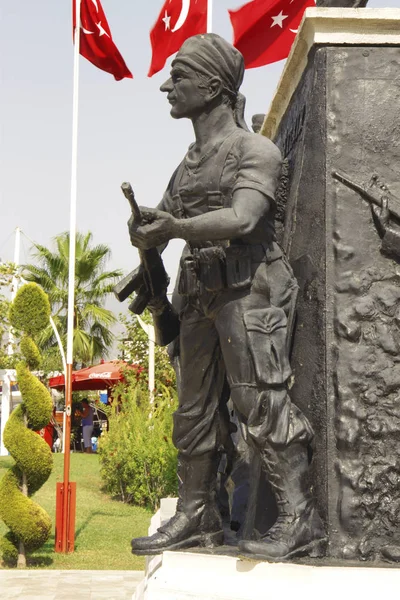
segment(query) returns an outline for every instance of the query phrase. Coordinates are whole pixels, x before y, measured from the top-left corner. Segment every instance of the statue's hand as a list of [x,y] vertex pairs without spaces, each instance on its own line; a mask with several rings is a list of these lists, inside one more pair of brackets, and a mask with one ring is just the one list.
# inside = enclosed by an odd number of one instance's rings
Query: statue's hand
[[385,235],[390,219],[390,213],[388,207],[388,198],[384,196],[382,198],[382,207],[374,206],[371,207],[372,212],[372,216],[378,233],[381,238]]
[[166,212],[144,207],[140,207],[142,218],[142,224],[137,226],[132,216],[128,222],[128,228],[132,245],[142,250],[144,250],[162,245],[174,237],[176,237],[175,233],[176,225],[176,220],[173,216]]

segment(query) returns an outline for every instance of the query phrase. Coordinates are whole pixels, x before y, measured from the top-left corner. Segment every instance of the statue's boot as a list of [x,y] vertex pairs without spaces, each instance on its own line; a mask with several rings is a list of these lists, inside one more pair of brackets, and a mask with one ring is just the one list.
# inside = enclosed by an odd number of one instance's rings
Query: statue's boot
[[202,456],[194,457],[187,457],[179,456],[178,461],[179,496],[176,514],[152,536],[133,539],[131,543],[133,555],[148,555],[159,554],[165,551],[196,547],[212,547],[222,545],[224,541],[224,536],[220,514],[215,501],[215,487],[217,460],[213,452]]
[[239,550],[244,553],[251,554],[256,558],[275,560],[283,560],[302,555],[309,555],[314,557],[323,555],[326,543],[325,533],[323,524],[312,499],[307,485],[308,457],[306,448],[299,444],[293,444],[282,450],[275,450],[270,447],[265,448],[262,456],[263,466],[267,473],[268,479],[275,494],[278,507],[278,516],[277,520],[264,537],[256,541],[244,540],[239,543]]

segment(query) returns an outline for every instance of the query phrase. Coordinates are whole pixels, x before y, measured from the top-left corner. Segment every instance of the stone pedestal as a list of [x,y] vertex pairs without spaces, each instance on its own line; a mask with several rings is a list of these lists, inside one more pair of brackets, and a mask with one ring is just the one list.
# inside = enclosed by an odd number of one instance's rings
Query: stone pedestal
[[320,510],[326,521],[329,538],[329,557],[380,561],[385,557],[400,555],[400,262],[381,253],[381,242],[374,225],[369,204],[357,194],[332,178],[332,170],[342,170],[351,179],[380,195],[388,190],[400,199],[400,9],[307,9],[305,18],[263,127],[263,133],[277,143],[289,165],[286,193],[279,199],[286,207],[282,240],[300,285],[297,323],[292,356],[295,383],[291,393],[293,401],[310,417],[316,433],[313,466],[314,486]]
[[164,552],[162,559],[162,564],[148,581],[146,590],[140,597],[137,590],[134,600],[264,600],[272,598],[306,600],[321,597],[339,597],[346,598],[361,597],[365,600],[374,600],[381,595],[392,597],[396,594],[400,584],[400,571],[396,569],[382,569],[317,567],[301,565],[261,563],[242,561],[235,557],[202,555],[188,552]]
[[[137,587],[131,600],[263,600],[269,598],[294,598],[298,600],[309,600],[314,597],[325,596],[330,588],[336,597],[350,598],[354,596],[362,596],[363,600],[375,600],[380,595],[393,596],[393,592],[400,588],[400,570],[387,568],[383,569],[348,567],[339,567],[281,564],[244,560],[236,556],[203,554],[199,551],[185,551],[181,552],[166,552],[160,555],[147,558],[145,577]],[[160,510],[153,516],[149,530],[150,536],[175,513],[176,499],[161,499]]]

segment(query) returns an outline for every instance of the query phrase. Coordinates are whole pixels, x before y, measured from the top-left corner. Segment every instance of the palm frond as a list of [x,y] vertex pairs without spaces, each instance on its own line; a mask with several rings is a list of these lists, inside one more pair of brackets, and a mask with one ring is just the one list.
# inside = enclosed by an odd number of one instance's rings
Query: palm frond
[[83,308],[81,312],[83,319],[90,319],[94,323],[98,322],[103,325],[109,326],[115,323],[117,320],[116,316],[109,310],[105,308],[92,304],[86,304]]

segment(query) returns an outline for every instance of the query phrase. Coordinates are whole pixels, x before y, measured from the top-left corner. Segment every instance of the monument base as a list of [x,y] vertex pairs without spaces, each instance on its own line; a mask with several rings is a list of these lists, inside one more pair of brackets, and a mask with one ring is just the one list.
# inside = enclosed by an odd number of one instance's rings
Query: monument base
[[400,587],[400,569],[349,567],[322,567],[277,563],[253,562],[229,556],[217,556],[187,552],[165,552],[162,556],[162,564],[146,581],[146,585],[136,592],[133,600],[262,600],[268,598],[293,598],[303,600],[325,596],[330,597],[330,589],[333,596],[346,598],[361,597],[365,600],[374,600],[381,595],[391,597],[394,591]]
[[[147,557],[145,577],[137,588],[131,600],[263,600],[269,598],[294,598],[298,600],[307,600],[324,595],[330,598],[329,589],[337,597],[349,598],[353,597],[361,597],[365,600],[375,600],[380,595],[392,596],[394,591],[400,588],[400,569],[389,566],[385,568],[374,568],[366,561],[363,566],[338,566],[327,565],[325,560],[320,561],[320,567],[303,564],[271,563],[260,561],[252,561],[235,555],[235,549],[224,546],[215,550],[215,554],[198,549],[191,551],[165,552],[161,555]],[[150,536],[175,513],[177,498],[161,499],[160,510],[153,516],[149,530]],[[226,550],[231,555],[223,555]]]

